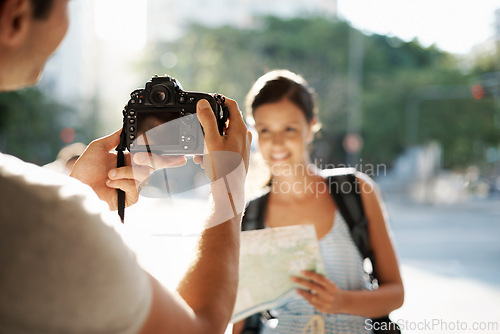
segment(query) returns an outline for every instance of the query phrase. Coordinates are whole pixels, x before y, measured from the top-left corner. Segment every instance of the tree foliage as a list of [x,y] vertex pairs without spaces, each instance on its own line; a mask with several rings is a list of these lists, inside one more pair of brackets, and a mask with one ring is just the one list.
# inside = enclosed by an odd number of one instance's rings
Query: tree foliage
[[[262,17],[251,30],[225,26],[216,29],[193,24],[177,42],[151,45],[146,54],[159,57],[146,57],[140,69],[160,74],[167,73],[179,79],[186,90],[217,91],[234,98],[243,106],[245,96],[255,79],[268,70],[279,68],[287,68],[303,75],[316,90],[320,116],[323,127],[317,148],[322,148],[317,153],[325,162],[338,164],[345,162],[345,153],[342,147],[342,139],[346,134],[349,105],[348,97],[349,38],[352,28],[346,22],[318,17],[283,19],[272,17]],[[444,149],[444,167],[449,168],[461,168],[483,159],[482,148],[500,144],[500,131],[494,124],[494,100],[487,96],[481,101],[474,100],[471,94],[465,94],[462,99],[442,99],[426,100],[424,95],[419,105],[416,143],[407,143],[406,112],[408,100],[412,93],[422,87],[471,86],[480,69],[464,75],[457,59],[433,46],[423,48],[417,40],[405,42],[397,38],[378,35],[362,35],[363,57],[361,95],[362,123],[361,134],[365,142],[361,154],[364,163],[384,163],[389,165],[410,144],[423,144],[428,141],[438,141]],[[161,55],[173,55],[177,60],[175,66],[165,66]]]
[[[75,124],[74,120],[76,116],[71,108],[60,103],[50,98],[37,88],[30,88],[19,91],[0,94],[0,134],[0,151],[14,155],[24,160],[41,165],[49,162],[54,159],[61,148],[66,145],[60,137],[61,130],[71,124]],[[75,126],[77,133],[79,126]]]

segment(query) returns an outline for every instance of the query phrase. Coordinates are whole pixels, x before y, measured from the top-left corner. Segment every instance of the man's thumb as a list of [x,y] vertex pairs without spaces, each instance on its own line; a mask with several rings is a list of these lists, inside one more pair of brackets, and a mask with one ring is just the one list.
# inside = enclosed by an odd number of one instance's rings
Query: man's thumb
[[110,151],[115,148],[117,147],[120,142],[120,136],[122,129],[118,129],[120,130],[117,130],[111,134],[103,137],[96,140],[96,142],[103,146],[106,150]]

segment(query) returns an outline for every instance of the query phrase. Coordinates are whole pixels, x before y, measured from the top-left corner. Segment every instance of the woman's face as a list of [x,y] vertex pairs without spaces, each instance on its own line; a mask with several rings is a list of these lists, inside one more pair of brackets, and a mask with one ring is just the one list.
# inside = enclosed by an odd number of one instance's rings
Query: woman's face
[[315,121],[308,123],[302,110],[287,99],[284,99],[279,102],[264,104],[255,109],[253,114],[258,135],[258,141],[261,153],[271,169],[272,175],[297,175],[296,165],[307,165],[309,161],[308,145],[311,141],[313,137],[312,127]]

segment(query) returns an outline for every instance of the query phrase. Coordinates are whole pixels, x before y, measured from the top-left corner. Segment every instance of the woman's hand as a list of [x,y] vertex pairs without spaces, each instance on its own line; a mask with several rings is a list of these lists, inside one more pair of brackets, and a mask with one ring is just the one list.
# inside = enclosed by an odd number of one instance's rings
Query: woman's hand
[[343,297],[342,299],[343,292],[337,285],[324,276],[311,271],[302,271],[301,274],[305,276],[307,279],[295,276],[290,278],[292,281],[304,287],[306,289],[297,289],[297,292],[302,296],[314,307],[321,312],[331,314],[340,313]]

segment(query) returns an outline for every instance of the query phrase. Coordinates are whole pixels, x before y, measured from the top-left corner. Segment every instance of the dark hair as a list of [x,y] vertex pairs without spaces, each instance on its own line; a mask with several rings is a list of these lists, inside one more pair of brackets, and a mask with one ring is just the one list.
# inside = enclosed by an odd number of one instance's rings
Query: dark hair
[[317,117],[317,110],[314,103],[315,95],[314,91],[309,86],[303,77],[288,70],[273,70],[260,77],[254,84],[247,95],[246,102],[246,114],[247,122],[254,123],[253,114],[256,109],[263,104],[279,102],[283,99],[287,99],[298,107],[303,113],[308,123]]
[[[53,0],[29,0],[31,1],[33,17],[36,19],[44,19],[48,17],[52,8],[53,2]],[[2,6],[5,0],[0,0],[0,7]]]
[[53,0],[31,0],[31,1],[33,8],[33,17],[37,19],[44,19],[48,17],[51,11],[53,4]]

